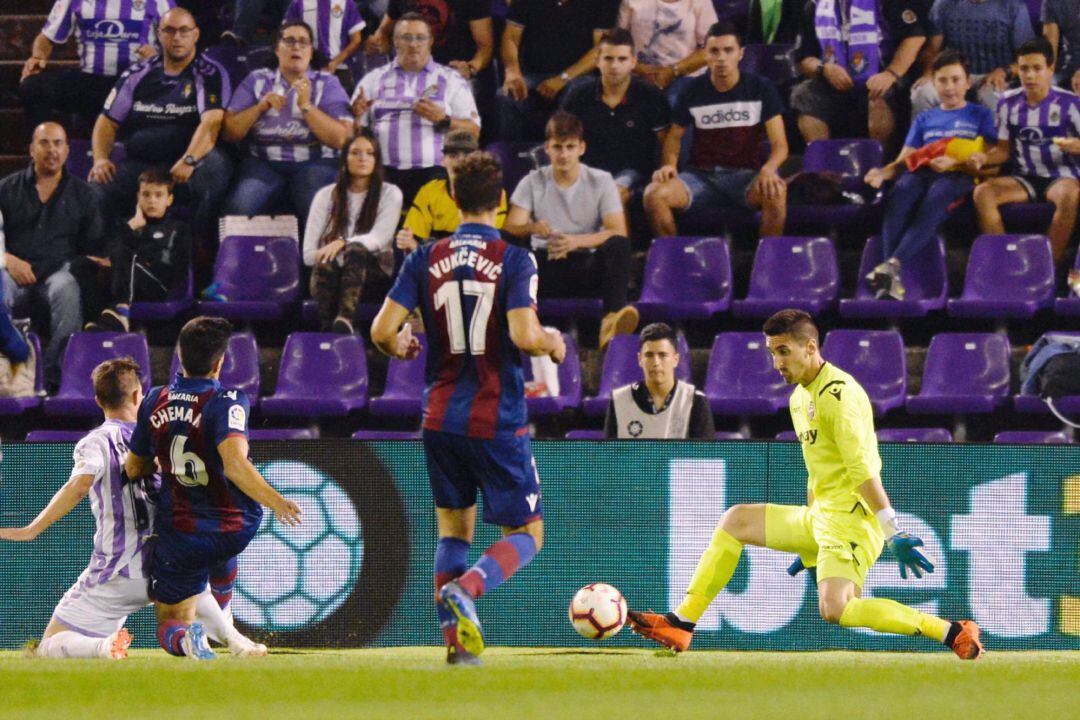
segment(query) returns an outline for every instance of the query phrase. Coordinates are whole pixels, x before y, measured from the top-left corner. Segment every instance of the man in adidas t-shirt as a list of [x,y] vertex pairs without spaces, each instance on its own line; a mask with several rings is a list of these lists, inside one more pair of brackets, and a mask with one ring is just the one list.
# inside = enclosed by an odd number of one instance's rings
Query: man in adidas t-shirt
[[[713,206],[762,211],[761,236],[782,234],[786,212],[786,187],[777,170],[788,154],[779,94],[768,80],[739,70],[744,48],[738,30],[729,22],[715,23],[708,31],[705,48],[709,72],[693,79],[676,101],[671,129],[665,138],[662,165],[654,174],[644,196],[644,205],[655,237],[678,235],[674,212],[692,211]],[[677,163],[685,127],[694,126],[690,166],[679,173]],[[771,144],[769,154],[763,165],[761,159],[765,140]]]

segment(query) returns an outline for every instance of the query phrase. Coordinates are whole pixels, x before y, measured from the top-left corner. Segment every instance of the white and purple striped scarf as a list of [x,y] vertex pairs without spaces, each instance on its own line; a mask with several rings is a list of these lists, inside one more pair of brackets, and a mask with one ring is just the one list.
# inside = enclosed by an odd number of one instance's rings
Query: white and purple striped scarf
[[[877,19],[877,0],[818,0],[815,13],[815,31],[822,50],[822,62],[835,62],[846,68],[855,82],[859,84],[879,71],[881,60],[880,48],[881,34]],[[848,22],[841,22],[842,6],[846,4],[849,10]]]

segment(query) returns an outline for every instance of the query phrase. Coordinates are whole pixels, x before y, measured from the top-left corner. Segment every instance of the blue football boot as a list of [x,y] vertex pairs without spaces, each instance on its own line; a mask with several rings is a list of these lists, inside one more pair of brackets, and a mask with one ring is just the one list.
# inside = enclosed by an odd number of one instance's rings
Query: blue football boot
[[442,606],[452,613],[456,622],[456,645],[460,645],[461,649],[474,656],[480,655],[484,649],[484,639],[481,625],[477,615],[474,601],[468,593],[454,580],[441,587],[439,594],[439,601]]

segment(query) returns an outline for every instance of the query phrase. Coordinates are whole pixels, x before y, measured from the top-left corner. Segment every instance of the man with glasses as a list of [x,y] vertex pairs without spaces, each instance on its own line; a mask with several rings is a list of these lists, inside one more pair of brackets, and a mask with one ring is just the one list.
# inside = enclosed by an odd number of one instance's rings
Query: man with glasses
[[440,164],[444,139],[451,130],[465,130],[476,136],[480,130],[479,114],[467,80],[452,68],[436,63],[431,56],[432,30],[422,15],[411,12],[401,16],[394,28],[393,39],[396,56],[393,62],[369,72],[362,79],[352,97],[353,111],[359,124],[371,128],[377,136],[387,171],[387,180],[400,188],[403,194],[403,207],[410,207],[417,192],[428,181],[446,176]]
[[[175,6],[175,0],[122,0],[107,3],[90,0],[56,0],[44,25],[34,40],[29,57],[23,67],[19,89],[27,132],[49,119],[67,124],[71,115],[95,118],[119,74],[133,64],[157,54],[155,26],[159,18]],[[74,35],[78,44],[79,67],[58,72],[44,73],[55,46],[65,44]]]
[[[133,215],[139,174],[152,167],[167,168],[177,186],[179,199],[192,204],[192,235],[203,251],[216,245],[216,225],[232,171],[232,162],[224,151],[215,147],[231,91],[228,78],[221,66],[195,51],[200,32],[191,13],[177,7],[163,16],[158,30],[164,53],[133,66],[121,75],[94,127],[92,143],[94,164],[89,177],[101,194],[106,217],[114,221]],[[116,140],[124,142],[126,159],[117,166],[109,158]]]

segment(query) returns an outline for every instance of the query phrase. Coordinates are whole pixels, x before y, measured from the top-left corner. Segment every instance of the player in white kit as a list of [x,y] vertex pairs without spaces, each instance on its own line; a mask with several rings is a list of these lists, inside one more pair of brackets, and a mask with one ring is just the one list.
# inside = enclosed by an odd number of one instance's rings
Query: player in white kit
[[[35,519],[24,528],[0,528],[0,540],[30,541],[77,506],[89,494],[96,527],[90,563],[59,602],[36,650],[37,656],[124,659],[133,638],[123,626],[127,616],[148,605],[149,539],[153,532],[154,507],[152,497],[157,488],[146,484],[161,482],[155,475],[137,483],[128,481],[122,466],[142,395],[138,364],[129,358],[109,360],[96,367],[92,375],[96,400],[107,418],[76,445],[70,478]],[[232,625],[208,589],[198,599],[197,614],[211,638],[228,645],[232,655],[265,656],[267,648],[244,637]]]

